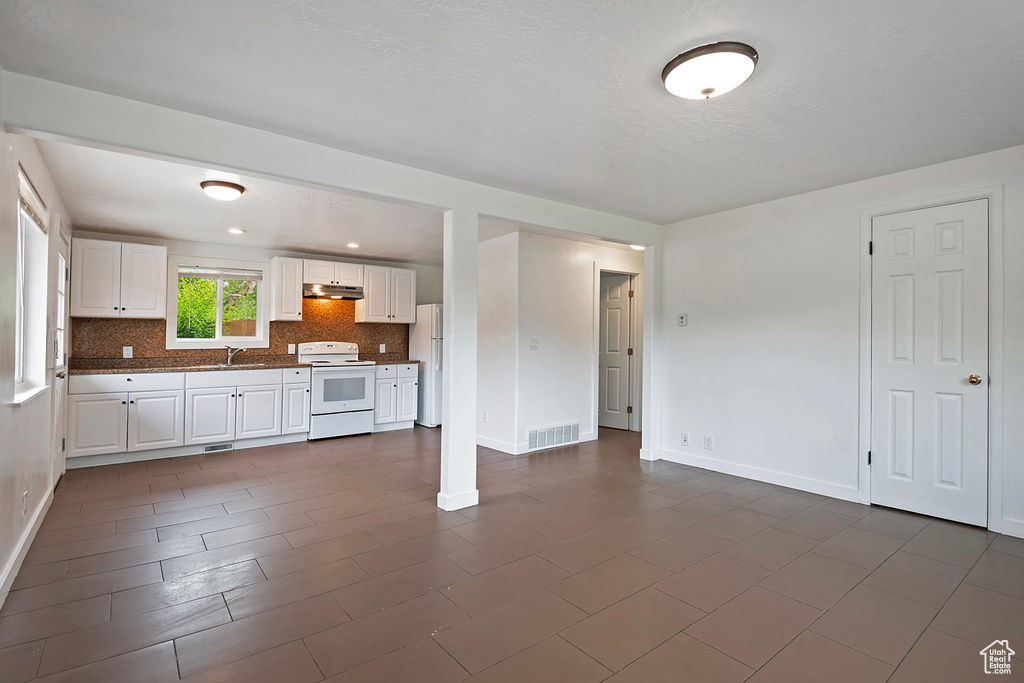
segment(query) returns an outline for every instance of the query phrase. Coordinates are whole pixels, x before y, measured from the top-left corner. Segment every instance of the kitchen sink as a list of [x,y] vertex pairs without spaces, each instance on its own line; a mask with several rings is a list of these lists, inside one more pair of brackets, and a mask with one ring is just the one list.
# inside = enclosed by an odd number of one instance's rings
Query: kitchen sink
[[246,368],[266,367],[268,363],[252,363],[248,364],[240,363],[236,363],[229,365],[221,363],[222,364],[194,365],[183,368],[187,370],[190,369],[194,370],[203,369],[223,369]]

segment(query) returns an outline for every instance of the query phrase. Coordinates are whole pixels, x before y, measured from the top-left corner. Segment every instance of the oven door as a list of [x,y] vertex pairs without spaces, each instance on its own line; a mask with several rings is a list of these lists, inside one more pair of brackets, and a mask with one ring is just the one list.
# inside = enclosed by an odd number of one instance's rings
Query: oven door
[[316,415],[367,410],[374,410],[375,367],[370,366],[357,368],[313,368],[312,373],[312,390],[311,413]]

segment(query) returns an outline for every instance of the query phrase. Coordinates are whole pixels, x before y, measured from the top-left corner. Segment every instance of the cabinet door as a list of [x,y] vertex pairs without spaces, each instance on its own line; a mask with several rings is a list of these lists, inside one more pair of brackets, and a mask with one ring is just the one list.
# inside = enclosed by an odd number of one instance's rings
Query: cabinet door
[[240,387],[237,392],[235,439],[241,439],[281,435],[282,403],[282,384],[257,386]]
[[310,423],[310,387],[309,383],[284,385],[283,392],[282,434],[303,433],[309,431]]
[[67,455],[69,457],[125,452],[127,444],[128,400],[128,393],[106,393],[104,394],[84,394],[68,396]]
[[236,390],[233,386],[221,388],[191,389],[185,391],[185,432],[184,439],[185,445],[230,441],[235,438],[235,424]]
[[282,257],[275,257],[272,261],[272,272],[273,308],[271,320],[302,321],[302,296],[304,260]]
[[416,323],[416,272],[412,270],[393,268],[391,282],[391,305],[390,310],[391,322],[400,323]]
[[397,417],[397,379],[376,380],[375,402],[374,419],[376,424],[395,422]]
[[397,413],[396,422],[411,421],[417,419],[418,399],[418,380],[415,378],[398,378]]
[[121,243],[120,285],[120,316],[130,318],[166,318],[167,254],[167,247],[139,244]]
[[78,238],[73,240],[71,270],[71,316],[84,317],[120,317],[120,287],[121,243]]
[[305,259],[303,262],[303,283],[310,284],[315,284],[330,285],[334,283],[334,262]]
[[350,286],[361,287],[364,283],[364,266],[360,264],[356,264],[341,262],[335,262],[335,284],[345,286]]
[[180,446],[184,444],[184,391],[164,391],[160,392],[138,392],[129,394],[127,446],[128,452]]
[[390,313],[391,284],[390,267],[364,266],[364,298],[356,303],[356,322],[391,322]]

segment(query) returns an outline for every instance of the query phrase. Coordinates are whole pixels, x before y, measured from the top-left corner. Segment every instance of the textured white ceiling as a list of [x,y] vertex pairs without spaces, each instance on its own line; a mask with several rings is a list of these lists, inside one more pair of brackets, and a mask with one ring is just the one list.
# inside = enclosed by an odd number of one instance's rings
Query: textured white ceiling
[[[442,265],[443,216],[440,211],[399,205],[322,190],[208,170],[181,164],[61,143],[38,140],[37,144],[76,229],[306,252],[349,255],[359,258]],[[231,180],[247,188],[240,199],[226,203],[205,196],[198,184],[205,179]],[[245,229],[247,233],[238,237],[227,232],[231,226]],[[359,250],[346,248],[348,242],[360,244]]]
[[[0,64],[9,70],[266,129],[458,177],[658,222],[664,222],[1022,143],[1024,139],[1024,3],[1019,0],[729,0],[641,0],[600,3],[578,0],[345,0],[175,0],[0,0]],[[709,101],[683,101],[666,94],[659,79],[663,65],[682,50],[722,38],[748,42],[761,53],[756,73],[740,90]]]

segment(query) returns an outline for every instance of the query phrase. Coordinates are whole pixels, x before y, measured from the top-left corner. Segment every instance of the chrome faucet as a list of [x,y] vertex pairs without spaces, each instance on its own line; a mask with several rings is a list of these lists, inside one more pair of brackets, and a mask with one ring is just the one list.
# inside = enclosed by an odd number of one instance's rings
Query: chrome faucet
[[225,347],[228,351],[226,365],[230,366],[232,361],[233,357],[239,353],[247,351],[247,348],[234,348],[227,345]]

